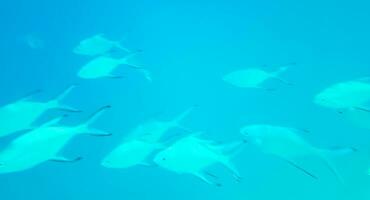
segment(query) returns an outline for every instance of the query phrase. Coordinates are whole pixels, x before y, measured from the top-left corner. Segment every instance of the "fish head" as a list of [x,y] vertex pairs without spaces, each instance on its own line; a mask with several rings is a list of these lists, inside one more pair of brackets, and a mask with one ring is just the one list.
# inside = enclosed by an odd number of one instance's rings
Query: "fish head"
[[324,91],[315,96],[314,101],[315,104],[325,107],[337,107],[336,104],[335,100],[336,98],[331,94],[325,91]]
[[249,125],[242,128],[241,129],[240,131],[243,136],[245,136],[245,140],[246,142],[250,142],[258,146],[262,144],[265,139],[266,141],[269,137],[269,133],[271,133],[268,131],[269,127],[269,125],[255,124],[257,125]]
[[155,156],[153,161],[159,166],[165,169],[175,169],[177,165],[176,162],[176,157],[175,153],[171,147],[168,148],[160,152]]

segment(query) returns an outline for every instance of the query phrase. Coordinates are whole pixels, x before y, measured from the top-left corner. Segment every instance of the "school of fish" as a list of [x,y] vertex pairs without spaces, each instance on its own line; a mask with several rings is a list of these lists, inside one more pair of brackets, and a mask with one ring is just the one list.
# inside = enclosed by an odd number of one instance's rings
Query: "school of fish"
[[[234,162],[235,159],[242,159],[240,155],[246,145],[252,145],[263,154],[272,156],[281,160],[293,169],[312,179],[318,180],[321,178],[302,165],[301,161],[308,157],[316,158],[317,164],[326,167],[327,171],[338,183],[345,184],[346,180],[342,176],[331,156],[339,156],[355,153],[357,149],[349,146],[345,147],[325,148],[318,147],[305,139],[305,135],[308,131],[293,127],[287,127],[276,124],[246,124],[237,135],[240,139],[228,142],[218,142],[209,138],[205,132],[193,131],[182,125],[182,122],[198,109],[196,105],[192,105],[176,116],[169,120],[147,119],[131,129],[117,146],[112,148],[101,161],[101,166],[110,169],[121,170],[142,165],[147,166],[152,166],[181,175],[191,175],[207,184],[218,186],[223,186],[217,175],[207,170],[212,166],[217,165],[224,167],[237,182],[242,181],[242,175]],[[61,155],[62,150],[77,135],[87,135],[101,137],[113,135],[106,131],[93,128],[94,123],[111,107],[107,105],[100,108],[82,123],[75,125],[63,125],[63,121],[69,113],[78,114],[80,110],[62,102],[77,85],[71,85],[56,97],[45,102],[35,101],[31,99],[41,91],[34,91],[0,107],[0,139],[21,132],[0,151],[0,174],[7,173],[13,173],[31,169],[49,161],[64,163],[78,162],[82,158],[78,156],[70,158]],[[141,51],[128,49],[119,41],[110,40],[102,34],[97,34],[82,40],[73,50],[73,53],[92,58],[75,74],[82,79],[111,79],[121,78],[122,74],[116,74],[116,69],[122,65],[136,70],[149,82],[153,81],[150,71],[132,61]],[[364,77],[359,79],[334,83],[323,89],[311,101],[317,105],[336,112],[355,125],[370,130],[370,78]],[[248,68],[231,71],[220,78],[224,83],[242,90],[262,90],[271,91],[279,88],[268,86],[269,80],[274,80],[286,86],[293,85],[282,75],[296,63],[290,63],[279,67],[275,70],[269,71],[261,67]],[[56,109],[63,111],[63,115],[36,126],[35,123],[45,112]],[[180,134],[170,134],[172,130],[177,130]]]

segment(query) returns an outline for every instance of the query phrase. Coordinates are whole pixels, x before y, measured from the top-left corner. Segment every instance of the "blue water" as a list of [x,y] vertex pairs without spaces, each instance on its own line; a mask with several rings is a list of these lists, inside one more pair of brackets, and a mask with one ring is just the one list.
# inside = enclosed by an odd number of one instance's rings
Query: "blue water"
[[[2,0],[0,8],[0,70],[0,105],[6,104],[35,89],[44,90],[35,100],[47,100],[54,97],[70,84],[80,84],[65,101],[85,112],[71,115],[64,123],[73,124],[81,122],[99,107],[106,105],[113,105],[98,121],[95,126],[113,133],[112,137],[98,137],[78,136],[62,151],[67,157],[82,156],[84,160],[74,163],[58,163],[48,162],[27,171],[0,175],[0,198],[4,200],[64,200],[68,199],[151,200],[189,199],[236,200],[263,200],[267,199],[302,200],[322,199],[331,200],[366,200],[370,198],[370,178],[367,174],[370,155],[370,135],[368,130],[359,128],[343,119],[339,114],[315,105],[312,100],[315,94],[334,83],[370,75],[369,47],[370,43],[370,5],[367,1],[319,0],[302,1],[284,0],[270,0],[260,1],[224,0],[217,1],[201,0],[176,1],[164,0],[82,0],[78,1],[16,0]],[[206,136],[217,141],[231,141],[240,138],[239,129],[244,125],[256,123],[268,123],[311,130],[304,137],[317,146],[354,146],[360,151],[353,155],[333,158],[346,182],[345,187],[339,185],[327,169],[313,160],[309,160],[304,164],[319,175],[319,180],[311,179],[280,160],[262,153],[252,146],[248,146],[234,160],[244,179],[238,184],[221,168],[215,168],[223,183],[222,188],[208,185],[192,176],[178,174],[154,167],[136,167],[124,170],[106,169],[99,165],[101,160],[133,128],[149,118],[169,119],[194,104],[199,105],[183,124],[191,129],[204,131]],[[71,51],[82,39],[102,32],[111,39],[125,39],[127,47],[141,50],[140,63],[153,73],[153,82],[149,83],[134,70],[123,67],[118,71],[126,76],[122,79],[81,80],[75,74],[90,58],[75,54]],[[283,76],[295,85],[287,86],[277,83],[279,89],[273,92],[236,88],[224,83],[221,78],[225,73],[242,68],[267,65],[266,69],[274,69],[278,66],[290,62],[297,62]],[[38,48],[30,48],[23,39],[29,35],[43,42]],[[51,111],[41,118],[39,124],[61,113]],[[16,136],[1,139],[2,148]]]

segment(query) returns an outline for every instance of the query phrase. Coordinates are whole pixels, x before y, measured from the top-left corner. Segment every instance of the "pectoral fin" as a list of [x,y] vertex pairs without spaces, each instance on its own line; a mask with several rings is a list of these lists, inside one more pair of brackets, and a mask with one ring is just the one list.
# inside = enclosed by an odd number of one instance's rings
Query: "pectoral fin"
[[77,157],[70,159],[72,158],[67,158],[62,156],[58,156],[56,157],[55,157],[51,159],[50,160],[50,161],[64,163],[71,163],[76,162],[82,160],[82,157]]
[[207,178],[206,177],[204,173],[200,172],[196,173],[193,174],[193,175],[199,178],[203,181],[208,184],[218,186],[216,187],[221,187],[222,185],[222,184],[212,181]]
[[313,174],[300,166],[294,162],[287,159],[283,159],[282,157],[282,161],[283,160],[289,164],[302,172],[311,177],[317,180],[319,178]]

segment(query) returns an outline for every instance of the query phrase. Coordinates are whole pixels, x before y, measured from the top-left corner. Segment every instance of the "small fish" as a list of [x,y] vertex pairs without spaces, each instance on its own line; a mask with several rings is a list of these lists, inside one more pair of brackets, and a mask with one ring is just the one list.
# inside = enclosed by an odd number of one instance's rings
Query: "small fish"
[[2,122],[0,125],[0,138],[22,130],[32,128],[33,123],[45,112],[50,109],[59,109],[74,112],[78,112],[79,110],[72,108],[61,103],[64,98],[70,93],[75,86],[71,86],[54,99],[46,102],[42,102],[32,101],[28,99],[35,94],[35,92],[31,93],[12,103],[0,107],[0,121]]
[[45,47],[45,43],[42,39],[37,36],[30,34],[29,34],[24,37],[24,41],[28,47],[30,47],[32,49],[41,49]]
[[315,96],[314,101],[317,105],[337,110],[352,108],[362,108],[366,103],[370,103],[370,83],[362,79],[358,79],[358,80],[342,82],[333,85],[325,89]]
[[322,149],[315,147],[309,143],[304,140],[299,134],[300,130],[292,128],[286,127],[276,126],[265,124],[256,124],[247,126],[241,129],[241,133],[245,136],[247,141],[251,142],[259,148],[263,152],[267,154],[275,155],[312,178],[318,179],[318,177],[297,164],[296,159],[299,158],[303,158],[307,156],[311,156],[316,157],[322,160],[323,164],[333,173],[340,183],[344,182],[338,171],[328,158],[329,154],[347,154],[356,151],[354,148],[344,148],[326,149]]
[[103,55],[108,53],[114,49],[118,49],[124,52],[130,53],[131,51],[128,49],[122,46],[121,42],[109,40],[102,34],[99,34],[85,39],[80,42],[78,46],[74,48],[73,52],[77,54],[89,56],[98,56]]
[[207,172],[207,168],[216,164],[220,164],[227,168],[233,175],[235,179],[240,180],[240,174],[232,162],[231,159],[235,153],[239,151],[245,142],[238,142],[226,145],[220,145],[210,140],[202,139],[198,137],[199,133],[197,133],[185,137],[179,140],[164,150],[160,152],[155,156],[154,161],[157,165],[165,169],[181,174],[190,174],[199,178],[208,184],[220,186],[221,184],[209,179],[217,177]]
[[120,65],[126,65],[129,67],[137,69],[142,69],[142,67],[134,65],[129,62],[129,59],[135,55],[137,54],[135,53],[129,55],[122,58],[114,58],[106,56],[100,56],[90,61],[82,67],[78,73],[78,77],[85,79],[109,78],[119,78],[119,76],[113,74],[113,71],[117,69]]
[[109,106],[105,106],[100,109],[94,114],[84,123],[74,126],[62,126],[58,125],[59,121],[65,117],[62,117],[52,120],[37,128],[20,136],[11,142],[10,145],[0,152],[0,173],[9,173],[23,171],[34,167],[46,161],[65,162],[74,162],[80,160],[80,157],[71,159],[58,155],[65,145],[75,136],[83,134],[87,134],[97,136],[109,136],[110,134],[104,131],[94,129],[90,127],[96,120]]
[[267,72],[259,68],[253,68],[245,69],[234,71],[224,76],[223,79],[225,82],[237,87],[246,88],[258,88],[267,89],[262,86],[267,80],[271,79],[275,79],[290,85],[292,83],[290,83],[279,77],[281,73],[285,72],[289,67],[287,66],[283,66],[274,72]]
[[101,165],[107,168],[111,168],[124,169],[139,165],[150,166],[153,165],[148,161],[151,154],[157,150],[165,147],[162,144],[152,143],[145,141],[135,139],[127,141],[121,144],[117,147],[104,158]]

